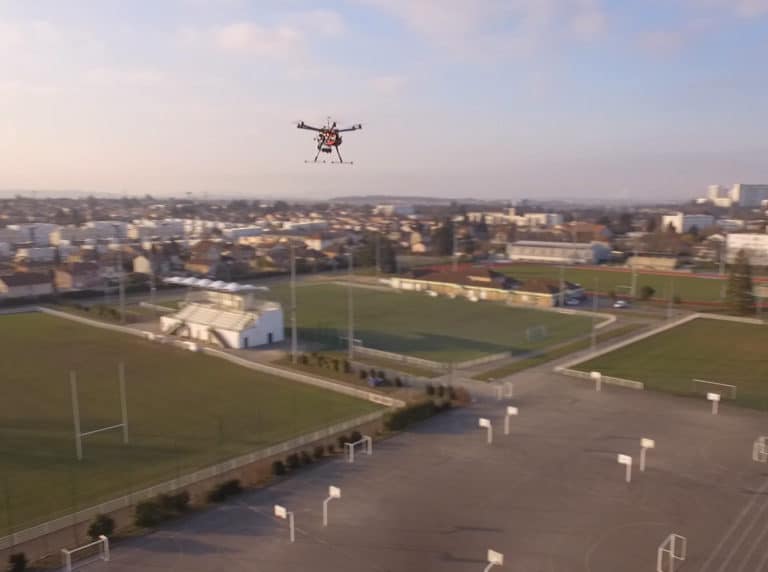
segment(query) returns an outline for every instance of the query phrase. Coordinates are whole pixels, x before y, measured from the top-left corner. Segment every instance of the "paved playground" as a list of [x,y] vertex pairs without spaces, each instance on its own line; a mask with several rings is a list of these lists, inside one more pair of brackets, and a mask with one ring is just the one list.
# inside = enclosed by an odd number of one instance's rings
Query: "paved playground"
[[[113,545],[113,561],[89,566],[91,571],[181,571],[338,572],[483,571],[489,547],[506,555],[503,570],[526,572],[648,572],[656,569],[656,547],[672,531],[688,537],[688,560],[677,569],[701,572],[752,572],[768,568],[768,467],[751,461],[753,439],[768,430],[765,414],[722,404],[720,416],[712,416],[708,402],[609,387],[596,394],[589,383],[539,371],[519,376],[515,400],[498,402],[484,398],[470,408],[442,415],[405,433],[375,444],[374,456],[359,455],[352,466],[339,459],[311,468],[272,486],[172,524],[153,534]],[[288,523],[271,516],[276,502],[295,512],[296,543],[289,543]],[[330,484],[341,487],[343,497],[330,503],[330,526],[322,528],[322,502]],[[656,439],[656,449],[648,452],[646,473],[637,470],[641,436]],[[512,419],[510,436],[503,435],[503,413],[508,402],[519,407],[520,415]],[[632,483],[626,484],[624,467],[616,463],[618,452],[634,456]],[[479,415],[493,419],[494,443],[487,446],[485,430],[476,427]]]

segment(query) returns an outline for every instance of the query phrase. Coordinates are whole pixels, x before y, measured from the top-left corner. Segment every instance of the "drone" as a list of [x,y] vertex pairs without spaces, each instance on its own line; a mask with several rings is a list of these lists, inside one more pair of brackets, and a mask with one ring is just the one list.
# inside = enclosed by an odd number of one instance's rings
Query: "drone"
[[[297,128],[301,129],[305,129],[317,132],[315,139],[317,143],[317,152],[313,161],[304,161],[307,163],[317,163],[321,153],[326,153],[331,154],[334,148],[338,156],[338,161],[331,160],[330,163],[347,164],[354,164],[351,162],[344,162],[338,148],[342,143],[342,137],[339,133],[355,131],[363,128],[361,124],[355,124],[347,128],[338,128],[336,122],[329,117],[324,127],[314,127],[307,124],[303,121],[297,122]],[[327,163],[324,159],[322,162]]]

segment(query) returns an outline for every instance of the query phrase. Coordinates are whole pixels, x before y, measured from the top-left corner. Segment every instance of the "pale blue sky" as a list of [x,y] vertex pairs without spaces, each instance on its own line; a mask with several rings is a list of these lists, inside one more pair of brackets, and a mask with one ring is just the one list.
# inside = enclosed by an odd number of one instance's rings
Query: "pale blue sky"
[[[197,192],[321,198],[332,194],[381,193],[507,198],[536,197],[680,198],[701,194],[708,183],[768,182],[768,0],[342,0],[319,3],[293,0],[0,0],[0,189],[85,189],[98,191],[160,194]],[[292,121],[321,122],[329,114],[344,122],[363,122],[364,131],[347,136],[341,151],[354,167],[304,165],[313,154],[311,135],[294,129]]]

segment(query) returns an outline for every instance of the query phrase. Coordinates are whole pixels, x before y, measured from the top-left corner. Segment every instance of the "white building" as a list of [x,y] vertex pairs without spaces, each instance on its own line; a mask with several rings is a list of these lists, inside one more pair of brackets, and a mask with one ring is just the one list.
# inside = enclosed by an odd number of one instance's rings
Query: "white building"
[[689,232],[694,226],[700,231],[714,226],[715,220],[713,216],[704,214],[685,214],[681,212],[662,216],[661,229],[666,230],[672,227],[676,233],[683,234]]
[[169,240],[184,237],[184,223],[178,219],[155,220],[151,219],[142,219],[129,227],[128,232],[128,236],[133,239],[138,240],[154,239],[159,240]]
[[610,247],[604,243],[594,241],[590,243],[578,243],[535,241],[518,241],[507,245],[507,256],[509,260],[566,264],[596,264],[610,259],[611,253]]
[[416,211],[412,205],[396,204],[379,204],[374,209],[374,214],[382,216],[411,216]]
[[259,236],[264,232],[263,226],[245,226],[243,227],[238,227],[226,229],[222,233],[224,237],[234,242],[239,242],[243,238]]
[[53,262],[56,256],[56,247],[45,246],[47,247],[38,247],[20,248],[16,251],[15,260],[25,260],[31,262]]
[[563,224],[563,215],[556,213],[527,213],[521,217],[524,221],[524,226],[535,227],[551,227]]
[[171,315],[161,317],[161,328],[164,334],[205,342],[227,348],[246,348],[281,342],[284,337],[284,321],[282,307],[279,303],[255,299],[253,286],[193,279],[168,279],[167,282],[199,288],[179,311]]
[[709,185],[707,191],[707,200],[716,206],[727,208],[731,206],[733,202],[731,196],[730,189],[722,185]]
[[50,243],[50,234],[59,227],[58,225],[50,223],[29,223],[13,225],[6,227],[17,232],[16,243],[30,243],[36,246],[48,246]]
[[744,250],[748,255],[750,260],[750,264],[757,266],[768,266],[768,234],[728,234],[726,240],[726,258],[728,263],[733,263],[739,251]]

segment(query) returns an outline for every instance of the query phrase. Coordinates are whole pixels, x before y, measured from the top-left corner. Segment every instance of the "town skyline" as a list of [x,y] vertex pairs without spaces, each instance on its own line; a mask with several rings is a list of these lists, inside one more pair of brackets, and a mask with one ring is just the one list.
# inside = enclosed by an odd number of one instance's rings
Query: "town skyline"
[[[349,194],[424,195],[452,198],[517,199],[680,199],[701,195],[709,184],[766,181],[768,145],[759,128],[768,118],[764,96],[768,81],[759,57],[768,46],[768,3],[762,0],[682,0],[649,6],[578,0],[461,3],[424,0],[412,2],[330,2],[321,11],[307,1],[277,2],[174,0],[165,4],[69,1],[66,5],[49,1],[0,3],[0,168],[0,189],[34,191],[76,189],[95,194],[249,196],[318,200]],[[363,123],[363,131],[345,137],[344,154],[355,166],[305,165],[315,149],[309,133],[295,130],[295,121],[322,122],[330,115],[342,122]]]

